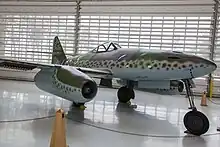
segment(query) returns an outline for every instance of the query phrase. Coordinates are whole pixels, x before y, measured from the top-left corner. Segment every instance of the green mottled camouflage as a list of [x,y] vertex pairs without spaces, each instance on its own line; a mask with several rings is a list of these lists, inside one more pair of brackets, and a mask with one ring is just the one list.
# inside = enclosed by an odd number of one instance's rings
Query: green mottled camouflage
[[[90,52],[84,55],[79,55],[72,58],[67,61],[66,64],[73,66],[77,66],[91,68],[123,68],[140,68],[142,69],[147,68],[152,69],[157,68],[155,69],[166,68],[167,70],[172,69],[180,69],[185,68],[188,66],[193,66],[193,64],[200,64],[196,66],[201,66],[206,67],[207,64],[209,64],[206,60],[202,60],[205,63],[201,63],[201,59],[200,57],[196,56],[170,52],[156,52],[131,49],[121,49],[114,51],[110,52],[96,53]],[[126,55],[122,60],[118,60],[122,55]]]
[[55,78],[59,81],[64,84],[78,88],[81,88],[84,83],[85,82],[87,78],[86,78],[81,74],[73,73],[75,72],[64,68],[60,68],[56,70],[55,73]]

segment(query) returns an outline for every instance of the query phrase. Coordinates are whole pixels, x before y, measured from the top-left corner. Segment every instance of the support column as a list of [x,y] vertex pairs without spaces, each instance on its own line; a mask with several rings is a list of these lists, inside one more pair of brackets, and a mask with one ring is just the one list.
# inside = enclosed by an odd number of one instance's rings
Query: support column
[[74,38],[75,36],[74,43],[74,54],[77,54],[78,52],[78,51],[79,45],[78,47],[79,43],[79,34],[80,26],[79,28],[80,22],[80,11],[81,7],[80,3],[81,5],[81,0],[76,0],[76,8],[75,23],[75,27]]
[[[217,28],[218,18],[218,14],[219,0],[214,0],[215,3],[213,9],[214,9],[213,11],[211,26],[211,37],[210,44],[211,42],[210,47],[210,60],[212,60],[213,62],[214,58],[213,59],[214,55],[215,45],[216,38]],[[212,79],[212,74],[209,74],[208,80],[206,81],[208,81],[207,86],[208,84],[207,89],[207,93],[209,97],[210,93],[210,83]]]

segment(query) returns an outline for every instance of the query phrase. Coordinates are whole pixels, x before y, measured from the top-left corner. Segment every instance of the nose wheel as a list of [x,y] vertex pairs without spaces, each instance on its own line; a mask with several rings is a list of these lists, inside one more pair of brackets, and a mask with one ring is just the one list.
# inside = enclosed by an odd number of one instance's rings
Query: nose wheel
[[195,105],[194,102],[194,97],[193,92],[191,88],[192,87],[191,84],[192,81],[189,81],[192,79],[185,79],[187,80],[183,80],[185,85],[186,91],[186,95],[189,101],[190,106],[189,109],[193,109],[192,110],[185,114],[184,119],[183,121],[185,126],[187,130],[186,132],[195,135],[199,135],[197,136],[204,134],[208,131],[209,127],[209,121],[207,117],[201,112],[197,110]]
[[128,103],[130,100],[135,98],[135,94],[133,88],[133,84],[129,81],[128,81],[126,86],[124,86],[118,89],[117,95],[119,102],[124,103]]
[[200,136],[201,135],[207,132],[209,128],[209,121],[207,117],[202,113],[198,111],[189,111],[184,117],[184,124],[187,129],[187,132],[191,133],[191,134]]

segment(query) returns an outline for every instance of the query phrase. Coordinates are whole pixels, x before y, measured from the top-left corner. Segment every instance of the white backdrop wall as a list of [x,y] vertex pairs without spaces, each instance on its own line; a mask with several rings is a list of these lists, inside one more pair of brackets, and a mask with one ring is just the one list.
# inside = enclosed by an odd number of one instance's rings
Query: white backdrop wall
[[[146,49],[167,50],[172,50],[181,51],[205,57],[212,60],[212,53],[209,51],[212,50],[213,25],[214,7],[217,1],[209,0],[180,0],[164,1],[166,0],[152,1],[148,0],[130,1],[101,0],[93,1],[86,0],[67,2],[67,0],[52,2],[53,0],[37,2],[33,0],[31,1],[0,1],[0,57],[29,61],[51,63],[51,57],[53,37],[58,34],[67,54],[81,53],[85,53],[97,46],[100,43],[107,41],[115,41],[124,47],[138,47]],[[213,60],[220,65],[219,37],[218,30],[219,27],[217,23],[216,45],[214,49]],[[206,89],[207,82],[205,76],[196,80],[197,86],[196,90],[200,92]],[[214,73],[215,85],[214,93],[219,94],[218,87],[218,80],[220,69]],[[0,77],[5,75],[0,72]]]

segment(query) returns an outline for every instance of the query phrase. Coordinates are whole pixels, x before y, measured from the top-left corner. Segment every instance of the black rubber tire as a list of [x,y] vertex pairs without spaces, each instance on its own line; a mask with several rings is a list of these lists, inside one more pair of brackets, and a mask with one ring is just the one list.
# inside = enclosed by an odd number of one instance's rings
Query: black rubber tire
[[129,99],[134,99],[135,95],[134,90],[131,88],[129,88],[125,86],[124,86],[120,88],[119,87],[117,94],[117,96],[119,100],[119,102],[126,103],[129,101],[131,100]]
[[189,111],[189,112],[185,114],[184,119],[184,124],[186,128],[191,134],[199,136],[206,133],[208,131],[209,127],[209,121],[207,117],[201,112],[196,110],[192,110],[194,111]]
[[184,88],[184,86],[183,82],[180,82],[178,86],[178,90],[180,93],[183,92]]

